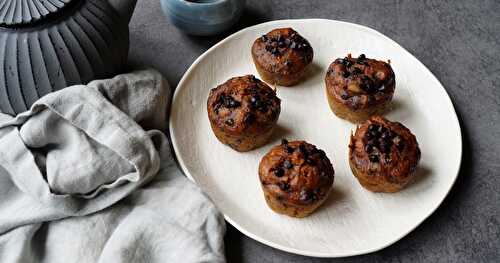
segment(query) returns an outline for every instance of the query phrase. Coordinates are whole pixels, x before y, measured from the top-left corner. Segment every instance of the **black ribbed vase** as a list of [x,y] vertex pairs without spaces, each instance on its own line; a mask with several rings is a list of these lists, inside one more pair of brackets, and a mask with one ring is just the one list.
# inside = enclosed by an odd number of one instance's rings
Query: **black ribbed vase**
[[94,79],[106,78],[121,72],[127,60],[129,42],[128,37],[128,22],[136,1],[118,0],[111,1],[101,0],[0,0],[0,111],[12,115],[25,111],[39,98],[47,93],[73,85],[86,83]]

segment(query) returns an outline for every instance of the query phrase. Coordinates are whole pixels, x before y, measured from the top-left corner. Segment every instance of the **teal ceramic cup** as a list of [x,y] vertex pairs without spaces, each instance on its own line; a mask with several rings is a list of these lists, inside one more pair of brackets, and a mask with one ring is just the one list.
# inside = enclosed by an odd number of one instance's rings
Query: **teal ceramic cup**
[[245,0],[161,0],[161,5],[164,13],[175,26],[188,34],[202,36],[213,35],[227,30],[237,22],[242,13],[245,4]]

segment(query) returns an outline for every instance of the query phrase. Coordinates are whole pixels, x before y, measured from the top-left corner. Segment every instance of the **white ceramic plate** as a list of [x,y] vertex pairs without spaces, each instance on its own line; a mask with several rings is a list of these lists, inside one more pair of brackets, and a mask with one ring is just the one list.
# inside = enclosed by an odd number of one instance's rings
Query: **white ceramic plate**
[[[197,183],[210,197],[232,225],[251,238],[273,247],[293,253],[321,257],[339,257],[363,254],[381,249],[397,241],[414,229],[437,208],[452,187],[458,173],[461,159],[461,132],[455,111],[445,89],[425,66],[398,44],[375,30],[359,25],[332,20],[309,19],[274,21],[250,27],[235,33],[211,48],[197,59],[185,74],[177,87],[173,100],[170,122],[171,139],[179,162],[186,175]],[[345,56],[348,52],[356,56],[364,52],[369,58],[390,59],[396,76],[396,88],[392,111],[387,114],[388,119],[401,122],[412,130],[417,137],[422,153],[418,171],[418,180],[403,191],[393,194],[378,194],[369,192],[361,187],[350,171],[347,158],[349,136],[355,125],[336,117],[329,109],[325,95],[324,77],[329,64],[336,58]],[[282,109],[278,123],[280,127],[273,140],[268,145],[246,153],[239,153],[220,143],[212,133],[207,116],[206,103],[209,90],[233,76],[252,74],[258,75],[252,62],[250,50],[253,41],[264,33],[278,27],[292,27],[308,40],[314,48],[314,65],[306,80],[294,87],[278,87],[278,95],[282,100]],[[303,139],[316,145],[327,153],[335,168],[335,182],[330,197],[319,210],[307,218],[296,219],[274,213],[266,205],[258,179],[257,170],[260,159],[273,145],[278,144],[282,137],[292,140]]]

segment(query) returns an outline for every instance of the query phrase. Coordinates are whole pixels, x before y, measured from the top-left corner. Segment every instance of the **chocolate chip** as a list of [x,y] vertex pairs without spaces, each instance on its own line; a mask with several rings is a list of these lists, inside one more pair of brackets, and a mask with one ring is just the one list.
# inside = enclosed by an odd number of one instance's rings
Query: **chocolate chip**
[[283,145],[287,145],[288,144],[288,140],[284,138],[281,140],[281,144]]
[[233,126],[234,124],[234,119],[231,118],[225,121],[225,124],[229,126]]
[[280,189],[283,191],[288,191],[286,190],[290,189],[290,185],[288,183],[284,182],[281,182],[278,184]]
[[369,132],[370,131],[378,130],[379,126],[375,124],[370,124],[368,128]]
[[358,57],[358,61],[362,61],[366,59],[366,58],[365,54],[360,54]]
[[249,124],[253,123],[254,119],[255,121],[255,117],[252,113],[248,113],[244,118],[244,122],[247,124]]
[[353,74],[358,74],[362,73],[361,69],[356,67],[356,68],[353,69]]
[[361,80],[362,86],[360,85],[364,91],[365,90],[368,93],[374,93],[378,90],[375,89],[375,84],[371,78],[367,76],[362,76]]
[[306,146],[304,144],[300,144],[299,147],[299,151],[305,156],[309,155],[308,154],[308,152]]
[[284,65],[287,66],[291,66],[292,64],[292,62],[291,61],[287,59],[286,61],[285,59]]
[[369,155],[369,160],[372,162],[378,162],[379,161],[379,157],[376,155]]
[[291,147],[287,145],[285,145],[285,151],[290,154],[294,152],[294,149]]
[[280,168],[275,168],[273,172],[276,177],[282,177],[284,174],[284,170]]
[[366,132],[364,137],[369,140],[370,139],[374,138],[373,137],[372,133],[370,132]]
[[350,67],[352,66],[352,62],[348,60],[344,63],[345,66],[349,68]]
[[384,139],[391,138],[391,135],[390,130],[388,130],[386,131],[381,134],[381,138]]
[[373,150],[373,145],[371,144],[366,144],[364,148],[367,153],[371,153]]
[[345,71],[344,73],[343,71],[343,76],[344,78],[348,78],[350,75],[351,74],[347,71]]
[[313,159],[308,156],[309,157],[305,159],[305,161],[307,164],[314,165],[316,163],[314,159]]
[[280,55],[280,52],[278,48],[274,47],[271,51],[272,55],[276,55],[274,56]]
[[294,166],[293,165],[290,160],[286,159],[283,163],[283,167],[286,169],[290,169]]
[[342,90],[341,93],[341,98],[344,100],[346,100],[350,98],[350,96],[348,92],[344,90]]
[[261,38],[262,41],[266,42],[268,39],[267,35],[262,35]]
[[227,108],[236,108],[240,106],[241,104],[240,102],[235,100],[235,99],[230,96],[225,96],[223,99],[223,105]]
[[303,202],[308,202],[316,200],[317,198],[316,194],[314,192],[303,189],[300,193],[299,196],[299,200]]
[[380,136],[380,132],[377,130],[373,130],[369,132],[371,133],[369,134],[371,134],[373,138],[378,138]]
[[379,146],[380,152],[385,153],[391,152],[390,151],[391,144],[386,141],[381,141]]

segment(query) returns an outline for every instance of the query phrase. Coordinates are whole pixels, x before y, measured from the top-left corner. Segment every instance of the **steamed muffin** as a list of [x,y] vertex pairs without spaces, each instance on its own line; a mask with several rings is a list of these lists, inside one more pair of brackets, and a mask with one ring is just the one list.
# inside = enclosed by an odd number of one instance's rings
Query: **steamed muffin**
[[390,64],[383,61],[368,58],[363,54],[356,58],[351,57],[350,54],[346,57],[337,59],[330,65],[325,78],[327,98],[331,109],[338,117],[355,123],[364,121],[372,115],[380,113],[385,109],[392,99],[395,89],[395,76]]
[[253,60],[257,70],[262,79],[268,83],[284,86],[291,86],[297,83],[302,79],[313,59],[313,50],[308,41],[291,28],[279,28],[271,31],[254,41],[251,51]]
[[275,212],[293,217],[303,217],[307,216],[316,210],[326,199],[332,187],[334,179],[334,170],[332,165],[325,152],[319,149],[315,146],[304,141],[294,141],[290,142],[283,140],[281,144],[273,147],[262,159],[259,166],[259,177],[267,205]]
[[210,91],[207,103],[207,107],[208,117],[213,131],[218,140],[238,151],[248,151],[264,145],[269,139],[276,125],[280,112],[280,99],[276,96],[276,92],[263,82],[251,75],[246,76],[236,77],[230,79]]
[[351,137],[349,147],[349,164],[354,175],[362,186],[367,189],[374,192],[383,192],[390,193],[400,191],[414,179],[416,172],[417,165],[420,159],[421,153],[416,138],[407,127],[398,122],[392,122],[380,116],[373,116],[368,120],[356,129],[355,133]]

